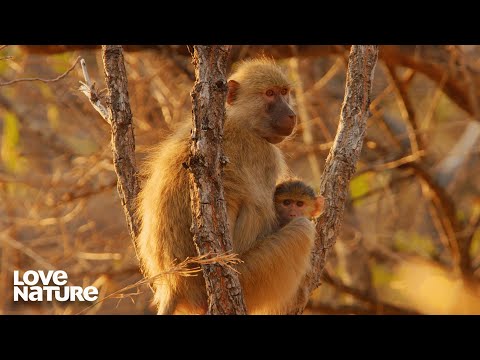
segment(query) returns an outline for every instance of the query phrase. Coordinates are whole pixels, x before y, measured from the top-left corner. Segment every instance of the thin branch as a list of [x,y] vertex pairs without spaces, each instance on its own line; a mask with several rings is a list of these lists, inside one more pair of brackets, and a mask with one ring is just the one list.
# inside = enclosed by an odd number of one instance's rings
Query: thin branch
[[332,141],[320,144],[310,144],[312,145],[303,144],[299,147],[298,143],[292,142],[287,142],[281,145],[283,150],[286,152],[292,152],[291,155],[292,160],[299,158],[311,153],[323,153],[328,152],[334,142]]
[[[371,102],[370,108],[375,109],[385,97],[389,95],[395,89],[395,85],[391,82],[390,82],[387,87],[384,88],[381,93],[374,98]],[[415,74],[415,71],[411,69],[407,69],[404,74],[403,79],[402,77],[401,81],[404,85],[406,87],[410,84]]]
[[0,87],[2,86],[6,86],[21,82],[38,81],[42,82],[47,83],[55,82],[60,80],[67,76],[74,68],[80,60],[81,58],[79,55],[71,67],[65,72],[57,77],[53,79],[32,78],[23,78],[9,81],[4,83],[0,82]]
[[322,78],[321,78],[307,90],[305,91],[305,95],[311,95],[314,91],[318,91],[324,87],[338,72],[340,69],[344,67],[344,61],[342,58],[338,57],[335,62],[330,68],[324,75]]
[[409,136],[411,148],[412,153],[416,153],[420,150],[424,148],[423,142],[420,136],[416,134],[418,127],[415,111],[411,102],[408,96],[407,90],[404,83],[399,79],[393,66],[386,62],[386,66],[388,70],[388,73],[396,91],[397,97],[397,102],[399,106],[402,116],[407,125],[408,136]]
[[403,165],[417,161],[419,159],[425,155],[425,150],[420,150],[420,151],[396,160],[381,164],[372,165],[356,172],[355,177],[356,177],[368,172],[380,172],[385,170],[389,170],[401,167]]
[[458,232],[461,228],[456,216],[456,211],[454,202],[444,188],[438,185],[438,184],[433,177],[425,167],[425,165],[414,162],[410,162],[400,166],[413,170],[416,175],[420,178],[424,180],[435,196],[438,200],[438,203],[445,213],[454,230]]
[[139,219],[134,216],[135,202],[140,189],[137,173],[135,155],[135,142],[132,119],[132,113],[130,107],[128,91],[128,81],[125,67],[122,47],[118,45],[102,45],[102,57],[104,65],[105,79],[108,91],[106,107],[101,102],[101,95],[103,91],[97,92],[87,70],[85,61],[81,58],[81,64],[85,82],[81,82],[80,90],[86,95],[92,105],[100,114],[105,121],[111,125],[112,134],[111,138],[114,168],[118,179],[117,188],[125,215],[128,228],[137,258],[139,260],[136,238],[139,232]]
[[428,108],[426,113],[423,118],[423,123],[422,125],[423,131],[428,131],[432,122],[433,116],[436,109],[440,101],[442,95],[444,94],[443,89],[445,85],[447,78],[447,73],[445,73],[438,83],[434,90],[433,96],[431,96],[431,101]]
[[81,200],[78,204],[73,207],[73,209],[66,214],[61,216],[55,217],[51,217],[39,219],[24,218],[18,217],[13,218],[18,225],[36,227],[42,227],[51,226],[63,223],[64,224],[68,223],[74,220],[77,215],[84,209],[85,205],[85,201]]
[[336,136],[328,157],[320,186],[322,195],[325,199],[325,210],[317,222],[316,228],[318,234],[312,254],[312,270],[307,274],[302,288],[299,292],[297,300],[290,312],[301,314],[309,298],[304,295],[310,294],[320,283],[320,279],[325,265],[328,252],[333,246],[341,227],[345,205],[348,195],[349,183],[355,171],[356,166],[362,147],[366,131],[369,114],[370,97],[375,67],[378,55],[378,46],[371,45],[361,46],[353,45],[351,49],[349,59],[344,100]]
[[454,54],[455,60],[457,60],[460,66],[460,70],[464,77],[468,93],[468,97],[472,111],[472,116],[478,121],[480,121],[480,109],[477,97],[477,92],[476,87],[471,75],[471,70],[467,68],[467,63],[464,53],[459,46],[451,46],[450,49]]
[[92,83],[87,69],[85,60],[82,57],[81,62],[81,66],[83,75],[87,86],[90,87],[92,86]]
[[[427,205],[427,209],[434,227],[438,235],[440,242],[443,246],[444,249],[449,249],[451,254],[455,254],[459,253],[457,247],[455,247],[455,242],[451,242],[450,238],[452,233],[451,230],[451,226],[446,225],[445,220],[442,221],[442,212],[437,207],[438,203],[432,201],[432,197],[431,190],[426,182],[421,180],[420,183],[422,194],[426,200]],[[452,243],[454,247],[452,250]],[[456,256],[452,256],[455,258]]]
[[[449,68],[448,67],[424,58],[412,56],[411,51],[402,47],[389,45],[391,46],[383,46],[379,56],[384,61],[394,66],[401,66],[414,69],[418,72],[423,74],[438,84],[438,83],[442,82],[446,74],[447,78],[443,90],[447,95],[452,100],[460,107],[472,115],[473,112],[470,106],[466,88],[463,83],[459,82],[457,77],[451,76]],[[429,46],[425,46],[425,49],[428,50]]]
[[72,202],[72,201],[93,196],[100,194],[113,188],[117,185],[117,179],[114,180],[114,181],[108,184],[98,187],[100,188],[94,189],[90,189],[86,191],[80,193],[76,193],[68,192],[62,195],[62,196],[61,200],[55,202],[55,206],[64,205],[64,204]]
[[447,188],[461,171],[460,171],[468,162],[473,152],[479,148],[480,132],[480,122],[476,122],[470,121],[456,142],[445,156],[434,168],[434,176],[438,184],[444,188]]
[[21,178],[17,176],[8,175],[6,174],[0,173],[0,184],[5,184],[12,183],[21,184],[27,186],[31,188],[38,189],[39,189],[46,184],[43,183],[39,184],[37,179],[37,182],[33,182],[26,178]]
[[439,220],[443,230],[448,239],[449,248],[456,267],[465,278],[471,277],[471,263],[468,252],[466,255],[462,250],[463,245],[456,234],[461,231],[462,226],[457,218],[455,206],[454,202],[447,193],[444,188],[439,185],[422,164],[413,163],[409,163],[402,166],[412,169],[421,181],[423,191],[426,196],[430,198],[436,210],[439,219],[433,219],[434,221]]
[[50,263],[44,258],[37,253],[29,247],[14,239],[9,236],[8,233],[9,229],[7,229],[0,234],[0,241],[7,245],[12,247],[18,250],[35,261],[39,265],[45,269],[51,270],[55,270],[57,268]]
[[[307,103],[300,73],[299,64],[299,60],[296,56],[290,59],[289,64],[295,87],[295,94],[297,102],[297,107],[301,124],[303,142],[307,146],[311,146],[314,141],[312,131],[312,126],[306,103]],[[307,153],[307,157],[312,175],[315,182],[320,182],[321,177],[321,173],[317,158],[314,152]]]
[[349,286],[345,284],[339,279],[331,277],[327,271],[324,276],[325,282],[331,285],[335,288],[340,291],[348,294],[354,297],[359,300],[366,302],[374,306],[377,313],[384,313],[405,314],[416,315],[420,314],[418,311],[411,309],[401,307],[381,300],[372,296],[368,293],[355,288]]
[[81,85],[79,89],[82,93],[83,92],[90,102],[95,109],[110,126],[111,124],[111,118],[109,113],[107,109],[101,102],[101,94],[97,91],[95,87],[95,83],[92,83],[86,66],[85,60],[82,58],[80,62],[81,64],[82,70],[86,84],[80,81]]
[[[436,62],[431,59],[420,56],[415,56],[415,47],[406,45],[386,45],[381,47],[379,58],[394,66],[400,66],[413,69],[417,72],[425,75],[437,84],[441,82],[448,70],[446,66],[440,63],[445,60],[445,56],[440,54],[440,61]],[[468,90],[466,84],[459,82],[457,78],[447,75],[447,79],[443,90],[458,106],[471,114],[473,114],[468,95]],[[297,46],[296,53],[301,57],[319,57],[331,55],[343,55],[345,51],[349,51],[349,46],[321,45],[302,45]],[[272,45],[268,46],[256,45],[249,46],[247,56],[254,57],[261,55],[269,56],[278,59],[290,58],[295,55],[291,46],[285,45]],[[58,53],[81,49],[94,49],[100,47],[93,45],[42,45],[40,46],[23,46],[22,49],[30,53]],[[144,49],[153,49],[167,55],[174,53],[184,56],[190,56],[189,49],[185,46],[172,45],[168,46],[146,45],[125,45],[126,51],[136,51]],[[231,60],[236,61],[240,52],[240,46],[233,47]],[[434,51],[439,48],[438,45],[425,45],[421,48],[426,51]],[[476,82],[480,82],[477,76],[473,80]]]

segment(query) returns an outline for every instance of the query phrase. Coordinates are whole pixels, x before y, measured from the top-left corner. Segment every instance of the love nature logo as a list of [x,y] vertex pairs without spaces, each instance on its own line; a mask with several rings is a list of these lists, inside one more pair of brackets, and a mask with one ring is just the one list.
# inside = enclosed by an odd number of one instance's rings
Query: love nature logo
[[37,271],[33,270],[26,271],[21,278],[18,270],[14,270],[13,275],[13,280],[14,290],[13,294],[15,303],[20,300],[36,302],[43,301],[50,302],[54,300],[62,302],[67,301],[95,301],[98,297],[98,289],[93,286],[88,286],[84,288],[80,286],[67,286],[68,276],[66,272],[62,270],[50,270],[46,272],[42,270]]

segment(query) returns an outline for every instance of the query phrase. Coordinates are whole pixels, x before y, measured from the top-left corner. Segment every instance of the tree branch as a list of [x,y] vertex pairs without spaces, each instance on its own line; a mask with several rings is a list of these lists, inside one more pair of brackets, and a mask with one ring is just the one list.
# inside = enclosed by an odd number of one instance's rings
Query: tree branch
[[414,171],[414,172],[428,190],[427,194],[430,198],[434,206],[437,211],[441,226],[448,240],[448,244],[452,257],[454,263],[456,267],[465,279],[471,279],[472,272],[471,261],[468,249],[470,244],[464,242],[462,238],[457,235],[463,228],[462,223],[457,217],[455,204],[445,189],[439,185],[435,178],[431,175],[423,164],[411,163],[402,165]]
[[371,295],[366,292],[349,286],[345,284],[339,279],[332,278],[327,272],[324,277],[325,282],[331,285],[340,291],[348,294],[354,297],[359,300],[363,301],[370,305],[374,309],[376,313],[400,314],[404,314],[417,315],[421,313],[413,309],[403,308],[399,306],[381,300]]
[[81,84],[79,90],[84,93],[89,100],[92,105],[107,123],[111,126],[111,119],[109,113],[107,109],[101,102],[101,97],[100,93],[96,91],[95,84],[91,81],[86,65],[85,60],[81,59],[80,63],[81,63],[82,70],[84,77],[86,83],[80,82]]
[[136,247],[136,240],[139,230],[139,222],[134,215],[135,201],[140,190],[137,176],[135,156],[135,143],[132,119],[132,114],[130,109],[127,77],[124,62],[122,47],[118,45],[102,45],[102,58],[104,63],[105,79],[108,90],[107,102],[108,112],[108,116],[111,122],[112,130],[112,147],[114,168],[118,178],[117,188],[125,214],[130,235],[134,243],[134,248],[138,259],[138,253]]
[[410,142],[410,145],[412,154],[416,153],[420,150],[424,149],[423,141],[421,135],[418,131],[419,130],[416,118],[416,114],[413,105],[408,96],[407,88],[403,82],[399,79],[393,66],[387,63],[385,64],[388,71],[388,74],[396,90],[396,94],[398,106],[406,124],[407,131]]
[[359,176],[365,173],[370,172],[379,172],[394,169],[399,167],[416,161],[425,155],[425,150],[421,150],[416,153],[411,154],[396,160],[391,161],[384,163],[379,164],[375,164],[368,166],[363,169],[356,172],[354,176]]
[[[469,86],[463,81],[459,81],[458,77],[450,76],[448,66],[446,66],[448,53],[440,51],[439,45],[423,45],[419,46],[399,45],[386,45],[381,47],[379,54],[380,59],[393,66],[400,66],[410,68],[426,76],[436,83],[442,85],[441,87],[445,94],[461,108],[470,114],[474,115],[474,109],[469,92]],[[322,45],[301,45],[294,48],[290,46],[274,45],[267,46],[261,45],[250,45],[245,53],[242,46],[234,46],[232,50],[231,61],[246,57],[255,57],[263,55],[278,59],[289,58],[294,56],[305,57],[318,57],[332,55],[338,55],[343,56],[344,52],[349,50],[349,46]],[[53,54],[68,51],[94,49],[99,47],[94,45],[42,45],[34,46],[21,46],[26,52],[33,53]],[[170,55],[175,54],[185,56],[190,56],[187,46],[173,45],[169,46],[147,45],[125,45],[126,51],[138,51],[150,49]],[[476,75],[472,79],[476,87],[476,95],[478,98],[480,91],[480,76]],[[419,48],[426,53],[433,53],[435,58],[424,56],[416,56],[415,52]],[[476,122],[480,120],[475,118]]]
[[80,60],[81,58],[79,55],[73,64],[67,71],[53,79],[44,79],[36,77],[34,78],[22,78],[13,80],[6,82],[0,82],[0,87],[10,85],[21,82],[39,81],[42,82],[46,83],[55,82],[60,80],[67,76],[74,68]]
[[[193,111],[193,124],[192,139],[188,163],[189,173],[193,239],[199,255],[212,254],[230,253],[232,249],[232,241],[230,236],[222,178],[223,167],[228,161],[223,153],[223,129],[225,114],[225,104],[227,88],[226,81],[226,59],[230,51],[230,46],[194,46],[194,58],[196,81],[192,93]],[[206,264],[202,266],[208,296],[208,314],[246,314],[246,308],[238,275],[232,267],[219,264]]]
[[299,294],[299,298],[292,312],[298,314],[302,313],[308,300],[308,296],[319,284],[329,250],[333,247],[341,226],[345,204],[347,199],[349,182],[355,171],[356,164],[360,155],[366,130],[366,125],[369,114],[370,97],[374,71],[378,55],[378,46],[351,46],[347,75],[345,96],[336,137],[327,159],[321,183],[321,193],[325,199],[325,211],[319,219],[316,226],[318,234],[312,256],[312,270],[305,276],[304,290]]

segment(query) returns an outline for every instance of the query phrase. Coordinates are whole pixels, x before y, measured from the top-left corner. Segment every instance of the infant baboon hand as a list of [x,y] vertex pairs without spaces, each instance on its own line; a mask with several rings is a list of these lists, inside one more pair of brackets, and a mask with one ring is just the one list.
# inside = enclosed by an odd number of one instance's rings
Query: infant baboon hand
[[308,218],[301,216],[296,218],[295,218],[292,220],[291,221],[292,225],[294,223],[297,225],[295,226],[300,226],[314,229],[314,225],[312,221],[311,222]]
[[314,242],[316,232],[315,227],[315,226],[312,221],[311,221],[305,217],[299,217],[294,219],[289,223],[285,226],[294,231],[299,233],[301,232],[305,234],[304,238],[308,239],[309,242],[312,247]]

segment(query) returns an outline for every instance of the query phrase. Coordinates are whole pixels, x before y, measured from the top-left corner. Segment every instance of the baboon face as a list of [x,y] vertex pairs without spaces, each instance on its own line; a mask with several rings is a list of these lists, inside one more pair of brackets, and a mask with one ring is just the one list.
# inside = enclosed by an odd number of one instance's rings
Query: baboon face
[[227,103],[236,109],[238,113],[242,113],[243,117],[248,119],[254,131],[260,136],[264,138],[271,143],[279,143],[292,133],[296,125],[296,114],[290,103],[290,89],[285,83],[284,87],[280,85],[264,86],[261,88],[248,89],[248,83],[243,85],[235,80],[229,80],[228,85],[229,90],[227,97]]
[[[307,217],[307,205],[303,200],[285,199],[280,202],[275,204],[276,209],[280,226],[284,225],[294,218],[302,216]],[[313,203],[313,200],[309,201]],[[309,209],[311,206],[308,207]]]
[[290,98],[290,85],[288,80],[279,68],[274,64],[267,61],[254,61],[243,66],[240,70],[233,74],[228,82],[227,108],[231,119],[244,123],[252,129],[255,133],[271,143],[279,143],[293,132],[296,125],[296,114],[291,105]]
[[325,202],[325,200],[322,195],[316,196],[313,188],[312,188],[300,180],[293,180],[280,183],[276,187],[274,195],[274,202],[278,220],[280,226],[283,226],[291,220],[297,217],[318,218],[323,211]]
[[282,88],[277,86],[269,87],[262,95],[265,103],[265,120],[268,125],[263,129],[265,133],[265,138],[272,143],[276,143],[281,141],[292,133],[296,125],[296,114],[289,103],[289,89],[285,87]]

